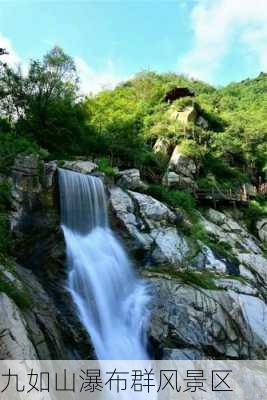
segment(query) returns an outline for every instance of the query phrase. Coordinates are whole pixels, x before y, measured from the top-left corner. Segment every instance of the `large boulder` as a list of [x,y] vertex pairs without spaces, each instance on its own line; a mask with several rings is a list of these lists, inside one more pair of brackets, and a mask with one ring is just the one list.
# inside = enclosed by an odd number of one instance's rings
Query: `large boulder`
[[195,123],[197,118],[197,112],[194,106],[189,106],[185,107],[183,111],[177,110],[178,109],[174,106],[173,105],[170,109],[169,115],[171,120],[178,120],[184,127],[188,127],[190,123]]
[[171,157],[167,170],[163,178],[163,185],[170,187],[175,187],[179,189],[189,189],[191,190],[197,187],[194,181],[194,175],[196,174],[197,168],[195,162],[189,157],[183,154],[180,149],[180,145],[177,145],[174,150]]
[[200,242],[199,243],[200,250],[197,255],[193,260],[192,263],[192,267],[194,267],[199,270],[209,270],[218,273],[222,274],[226,274],[228,272],[228,268],[227,263],[214,254],[213,250],[212,249]]
[[117,179],[116,183],[120,186],[126,189],[135,190],[145,190],[148,186],[141,180],[140,173],[139,169],[129,169],[127,170],[119,171],[117,174]]
[[198,187],[195,183],[192,178],[186,176],[180,175],[175,172],[171,171],[167,171],[164,175],[162,182],[164,186],[166,186],[170,188],[174,188],[181,189],[190,190],[190,191]]
[[177,145],[174,150],[171,157],[169,164],[168,169],[177,173],[178,174],[188,177],[193,177],[196,172],[196,165],[192,159],[181,152],[179,145]]
[[[201,354],[201,356],[220,358],[221,357],[242,359],[261,359],[267,357],[267,308],[265,303],[257,297],[238,294],[232,291],[208,290],[190,286],[177,279],[162,277],[150,278],[152,300],[150,305],[152,315],[150,323],[150,334],[154,342],[158,344],[160,348],[176,349],[191,350],[193,354]],[[184,359],[185,354],[176,353],[177,357]]]
[[26,323],[19,309],[13,301],[4,293],[0,293],[0,330],[1,334],[0,341],[0,359],[21,360],[32,360],[37,359],[37,355],[35,351],[34,347],[29,337],[28,333],[26,329]]
[[150,196],[132,191],[127,192],[115,186],[110,189],[110,200],[112,211],[119,223],[120,233],[127,241],[131,249],[142,250],[148,263],[157,264],[171,263],[172,264],[181,264],[189,249],[188,243],[183,235],[177,230],[176,223],[179,217],[176,213],[171,210],[164,204]]

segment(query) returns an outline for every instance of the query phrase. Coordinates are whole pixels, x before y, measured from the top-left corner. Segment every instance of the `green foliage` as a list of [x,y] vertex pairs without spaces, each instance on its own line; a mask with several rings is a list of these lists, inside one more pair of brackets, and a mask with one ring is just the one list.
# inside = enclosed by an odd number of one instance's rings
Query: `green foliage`
[[249,202],[249,206],[248,207],[244,212],[244,219],[246,224],[248,228],[251,232],[256,233],[256,224],[259,219],[263,218],[267,218],[267,201],[264,199],[258,198],[257,200],[253,200]]
[[115,171],[113,167],[111,166],[109,161],[108,158],[102,158],[97,161],[99,171],[103,172],[104,173],[108,176],[115,176]]
[[[150,71],[142,71],[131,79],[119,85],[113,90],[103,90],[95,96],[81,97],[79,93],[79,83],[74,61],[60,47],[55,47],[41,60],[32,60],[27,74],[22,74],[21,69],[13,69],[0,62],[0,170],[5,170],[11,166],[17,153],[22,152],[39,152],[41,148],[48,150],[51,158],[70,158],[77,155],[108,159],[111,166],[140,168],[142,174],[149,182],[159,182],[166,169],[166,161],[153,154],[152,147],[159,136],[169,138],[172,146],[179,144],[183,153],[193,158],[197,163],[197,175],[199,186],[205,188],[215,187],[228,189],[249,181],[257,182],[265,179],[267,168],[267,74],[260,74],[258,78],[228,85],[223,88],[216,89],[205,83],[172,73],[160,74]],[[170,118],[171,107],[182,110],[193,102],[198,115],[205,118],[209,126],[192,122],[186,127],[182,126],[178,119]],[[195,93],[194,99],[186,97],[176,100],[171,106],[162,100],[168,91],[178,86],[186,87]],[[171,199],[169,194],[169,202],[178,202],[182,199]]]
[[180,270],[176,270],[171,266],[163,265],[165,266],[150,268],[147,270],[154,273],[166,274],[173,278],[179,279],[186,284],[191,285],[197,286],[204,289],[211,290],[218,290],[213,280],[216,279],[216,275],[212,272],[204,270],[205,271],[197,271],[190,269]]
[[153,184],[148,187],[147,193],[159,200],[166,203],[170,206],[174,208],[180,208],[185,211],[185,213],[195,222],[199,220],[199,215],[197,211],[197,207],[196,202],[193,196],[188,192],[184,191],[180,191],[170,190],[161,185]]
[[[22,74],[21,69],[15,70],[4,64],[0,64],[0,96],[1,104],[0,108],[1,114],[14,122],[12,129],[17,136],[40,146],[48,150],[56,156],[79,153],[80,149],[85,149],[90,141],[90,135],[93,129],[91,124],[87,122],[87,115],[83,106],[79,103],[78,80],[74,61],[58,47],[54,47],[50,52],[45,55],[42,61],[36,60],[31,61],[27,75]],[[16,136],[13,141],[17,142]]]
[[12,241],[9,224],[9,220],[7,214],[3,213],[0,213],[0,254],[5,255],[7,255],[11,253],[13,247],[12,245]]
[[238,167],[229,165],[226,160],[215,156],[215,155],[210,152],[203,159],[202,167],[200,172],[200,176],[197,182],[199,187],[204,189],[209,188],[228,189],[238,187],[242,184],[249,181],[248,175],[241,171]]
[[177,110],[178,111],[182,111],[188,106],[192,106],[192,105],[194,101],[191,97],[185,97],[178,99],[173,102],[173,104]]
[[[0,255],[0,292],[6,293],[17,305],[21,309],[26,309],[30,307],[31,303],[31,299],[29,294],[23,286],[18,286],[18,282],[16,279],[16,275],[15,266],[12,261],[8,258],[4,257]],[[4,270],[11,273],[16,280],[12,281],[5,275]],[[21,285],[20,280],[19,283]]]
[[4,212],[8,210],[10,208],[11,202],[10,184],[6,181],[4,181],[0,183],[0,212]]
[[4,173],[10,170],[10,167],[14,164],[14,160],[18,153],[31,154],[38,154],[42,157],[48,154],[38,146],[32,139],[22,136],[18,136],[13,133],[9,133],[3,134],[0,133],[0,172]]
[[193,159],[198,163],[203,160],[206,155],[207,151],[205,147],[198,144],[195,140],[191,139],[185,139],[180,143],[179,148],[181,153]]
[[12,247],[12,241],[9,224],[8,211],[10,210],[11,200],[10,187],[8,182],[4,182],[0,183],[0,255],[7,255],[11,253]]

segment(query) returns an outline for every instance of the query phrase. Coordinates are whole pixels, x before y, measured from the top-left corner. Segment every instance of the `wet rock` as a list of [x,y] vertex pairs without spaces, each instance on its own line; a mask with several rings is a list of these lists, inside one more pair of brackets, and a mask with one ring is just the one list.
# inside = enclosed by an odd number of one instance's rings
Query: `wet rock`
[[90,161],[82,161],[76,160],[78,161],[65,161],[63,165],[64,168],[71,170],[75,172],[83,173],[85,174],[89,174],[97,170],[98,166],[94,162]]

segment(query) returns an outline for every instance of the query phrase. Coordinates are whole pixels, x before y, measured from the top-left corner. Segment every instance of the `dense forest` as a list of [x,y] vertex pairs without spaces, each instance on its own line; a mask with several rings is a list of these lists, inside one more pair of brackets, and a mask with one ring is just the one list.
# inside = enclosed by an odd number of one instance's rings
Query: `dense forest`
[[[4,63],[0,64],[0,172],[5,175],[10,169],[18,153],[37,153],[44,160],[81,158],[85,157],[98,160],[100,168],[108,174],[112,175],[116,167],[135,167],[140,169],[142,175],[151,187],[154,194],[171,202],[179,201],[194,206],[194,200],[190,194],[187,199],[159,186],[168,165],[165,155],[153,152],[154,143],[160,138],[167,138],[173,147],[178,143],[183,153],[191,157],[197,164],[197,183],[199,187],[229,188],[249,182],[257,186],[266,180],[267,164],[267,74],[262,73],[255,79],[249,79],[220,88],[215,88],[206,83],[173,73],[160,74],[150,71],[142,71],[129,80],[120,84],[113,90],[105,89],[96,95],[80,96],[79,80],[73,59],[60,48],[55,46],[41,61],[32,59],[26,76],[19,67],[14,70]],[[193,106],[199,116],[197,121],[187,123],[186,126],[177,119],[170,118],[170,109],[181,111]],[[186,87],[194,93],[194,97],[185,97],[176,100],[171,104],[163,100],[166,93],[176,87]],[[248,213],[251,222],[255,213],[265,215],[266,209],[264,200],[259,196],[251,202]],[[8,188],[5,182],[0,185],[1,209],[8,207]]]

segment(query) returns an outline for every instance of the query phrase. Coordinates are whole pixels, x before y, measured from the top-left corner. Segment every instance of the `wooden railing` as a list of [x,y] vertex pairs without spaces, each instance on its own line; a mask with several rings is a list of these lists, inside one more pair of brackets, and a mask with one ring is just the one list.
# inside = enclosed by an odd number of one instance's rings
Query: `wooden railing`
[[197,189],[195,192],[195,196],[200,199],[207,200],[211,200],[215,202],[221,201],[236,202],[241,202],[245,203],[248,202],[250,196],[249,195],[245,189],[245,187],[229,189],[221,189],[213,187],[214,188],[204,189]]

